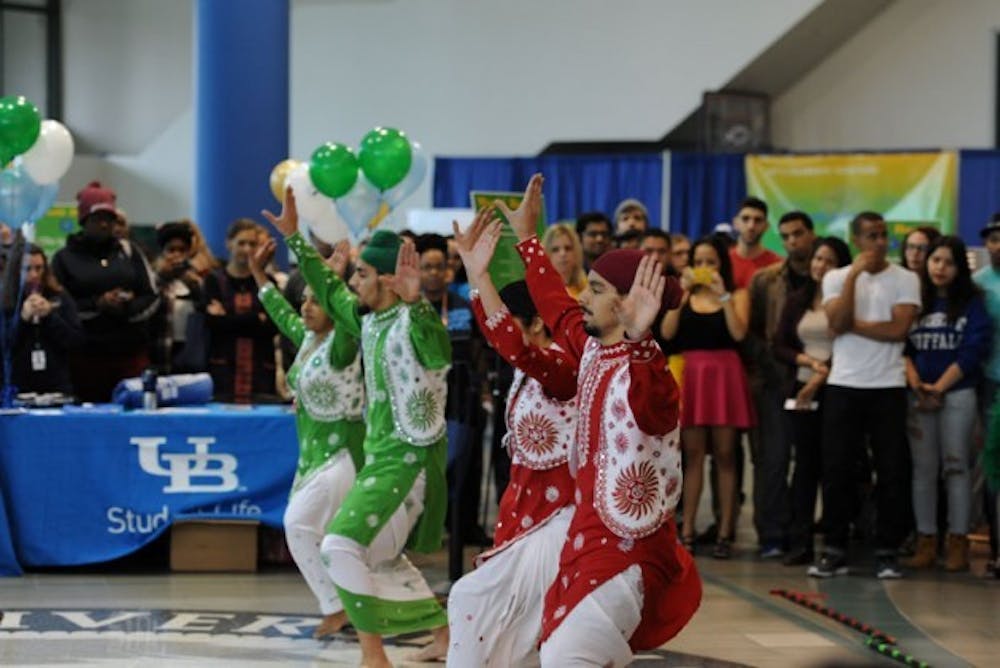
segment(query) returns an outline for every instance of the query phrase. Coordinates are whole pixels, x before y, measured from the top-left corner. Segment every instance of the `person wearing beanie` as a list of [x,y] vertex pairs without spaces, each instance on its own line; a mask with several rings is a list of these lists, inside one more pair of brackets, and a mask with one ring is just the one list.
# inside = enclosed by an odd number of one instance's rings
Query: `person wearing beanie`
[[[979,394],[980,423],[991,426],[992,442],[996,442],[996,434],[992,430],[1000,421],[997,417],[991,417],[1000,386],[1000,211],[994,213],[979,233],[987,252],[989,261],[973,273],[973,279],[983,292],[988,312],[993,324],[993,338],[989,356],[984,365],[983,378]],[[1000,578],[1000,554],[997,547],[1000,542],[1000,513],[996,512],[998,504],[996,491],[978,482],[983,476],[974,476],[973,497],[984,500],[990,536],[990,558],[988,566]]]
[[[299,314],[269,278],[265,270],[274,254],[276,242],[271,238],[253,254],[250,267],[259,291],[257,296],[281,333],[291,339],[298,351],[290,368],[288,381],[295,397],[296,427],[299,443],[298,464],[283,522],[287,542],[293,558],[319,605],[323,618],[312,635],[317,639],[335,635],[347,620],[343,604],[323,563],[320,548],[327,526],[353,485],[364,458],[362,451],[365,431],[364,414],[364,389],[358,338],[342,327],[337,328],[321,307],[314,292],[306,286]],[[333,269],[340,274],[346,269],[349,246],[345,240],[333,254]]]
[[77,397],[83,401],[109,402],[116,383],[124,378],[138,376],[148,365],[149,322],[159,307],[159,296],[154,289],[153,280],[145,258],[138,252],[129,253],[112,234],[112,227],[117,218],[115,191],[94,180],[77,194],[78,216],[81,231],[68,237],[65,247],[57,252],[52,259],[52,273],[75,301],[86,335],[86,343],[70,355],[71,374]]
[[164,223],[156,227],[156,238],[160,253],[154,263],[161,303],[157,316],[153,324],[154,341],[150,351],[152,361],[163,374],[205,370],[188,366],[183,354],[188,334],[188,324],[202,300],[202,278],[191,266],[194,236],[192,228],[188,222],[184,220]]
[[493,548],[477,558],[477,569],[458,580],[450,590],[448,606],[450,636],[447,663],[454,666],[521,665],[537,661],[537,644],[545,592],[558,571],[558,555],[573,515],[574,481],[568,465],[577,425],[575,362],[552,338],[536,309],[524,280],[516,281],[497,291],[487,270],[501,232],[501,223],[492,221],[492,208],[482,209],[464,234],[454,223],[456,244],[473,287],[472,305],[481,331],[498,354],[517,369],[506,402],[506,446],[511,458],[511,480],[500,501]]
[[[320,550],[348,618],[358,632],[364,666],[390,666],[382,640],[382,635],[431,630],[435,640],[413,659],[441,654],[447,650],[447,616],[421,574],[402,554],[404,547],[422,553],[440,549],[447,494],[445,471],[447,448],[445,409],[451,348],[447,331],[439,315],[420,293],[420,270],[414,244],[387,230],[376,230],[360,254],[349,287],[329,268],[299,231],[295,196],[288,188],[280,217],[265,211],[264,216],[284,235],[289,248],[296,254],[301,272],[336,328],[361,339],[367,401],[364,464],[353,487],[328,527]],[[395,587],[380,582],[389,564]]]
[[541,203],[542,176],[537,173],[529,182],[522,202],[516,211],[497,203],[519,239],[517,248],[526,266],[526,283],[547,327],[573,360],[578,372],[579,420],[570,465],[576,469],[574,513],[560,557],[558,573],[547,592],[543,607],[540,657],[542,666],[629,664],[634,651],[658,647],[678,633],[691,618],[701,601],[701,582],[691,556],[678,544],[674,512],[681,490],[681,463],[678,427],[678,390],[650,330],[662,310],[675,307],[682,293],[675,279],[665,275],[661,266],[639,250],[616,249],[603,254],[590,265],[589,286],[576,302],[569,295],[535,235],[534,226]]
[[649,219],[647,207],[640,201],[634,198],[627,198],[618,204],[614,213],[616,238],[631,232],[638,232],[640,237],[649,227]]

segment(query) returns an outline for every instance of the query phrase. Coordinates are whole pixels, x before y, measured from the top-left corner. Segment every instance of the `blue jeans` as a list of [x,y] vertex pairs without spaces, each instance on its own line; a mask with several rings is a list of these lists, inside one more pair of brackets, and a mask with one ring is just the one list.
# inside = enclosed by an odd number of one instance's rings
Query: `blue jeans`
[[937,534],[937,503],[939,470],[943,474],[947,491],[948,531],[953,534],[964,535],[969,532],[972,497],[970,479],[970,455],[973,431],[977,418],[977,396],[973,387],[949,392],[944,396],[942,409],[932,412],[917,412],[914,407],[915,399],[911,394],[910,412],[913,423],[909,439],[913,466],[912,495],[917,532],[928,535]]

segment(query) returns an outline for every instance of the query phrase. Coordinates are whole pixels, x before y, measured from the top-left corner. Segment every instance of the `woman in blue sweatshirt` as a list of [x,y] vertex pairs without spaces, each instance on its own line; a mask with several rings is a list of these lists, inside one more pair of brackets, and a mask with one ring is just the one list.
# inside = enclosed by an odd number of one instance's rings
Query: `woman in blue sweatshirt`
[[948,526],[945,567],[949,572],[968,569],[968,538],[971,497],[969,456],[976,413],[976,387],[980,378],[983,364],[992,344],[991,322],[981,293],[972,281],[964,243],[956,236],[943,236],[932,243],[922,271],[923,311],[910,332],[905,352],[908,385],[912,391],[910,441],[913,468],[912,493],[918,536],[916,552],[906,565],[913,568],[929,568],[935,564],[937,552],[937,479],[941,468],[947,490]]

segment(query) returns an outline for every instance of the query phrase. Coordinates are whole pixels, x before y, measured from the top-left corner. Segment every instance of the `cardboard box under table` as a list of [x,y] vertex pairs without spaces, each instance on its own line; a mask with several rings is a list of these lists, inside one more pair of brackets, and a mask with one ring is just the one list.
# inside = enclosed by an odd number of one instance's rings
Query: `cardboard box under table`
[[259,522],[244,520],[180,520],[171,526],[170,567],[172,571],[189,572],[221,571],[236,572],[255,572],[257,568]]

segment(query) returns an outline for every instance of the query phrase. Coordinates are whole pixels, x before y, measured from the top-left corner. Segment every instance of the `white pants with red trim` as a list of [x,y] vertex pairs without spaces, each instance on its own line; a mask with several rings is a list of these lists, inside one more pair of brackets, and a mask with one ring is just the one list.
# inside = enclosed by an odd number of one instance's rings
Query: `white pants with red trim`
[[608,667],[619,668],[629,665],[633,657],[628,641],[639,626],[643,604],[643,585],[640,565],[633,565],[604,583],[578,603],[541,647],[540,654],[542,668]]
[[448,666],[510,666],[537,665],[538,657],[536,648],[541,629],[542,610],[545,594],[558,571],[559,557],[573,514],[573,507],[567,507],[560,510],[538,529],[518,540],[455,583],[449,594],[448,609],[450,640],[447,662]]
[[341,611],[343,607],[330,577],[321,558],[320,549],[327,525],[355,482],[356,473],[354,463],[346,449],[334,454],[333,460],[323,469],[317,472],[299,489],[292,494],[286,509],[283,522],[287,541],[292,557],[318,602],[322,615],[328,615]]

